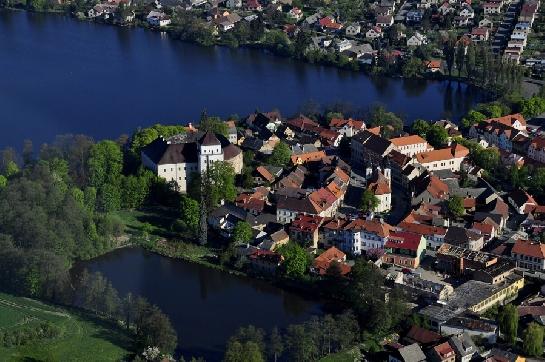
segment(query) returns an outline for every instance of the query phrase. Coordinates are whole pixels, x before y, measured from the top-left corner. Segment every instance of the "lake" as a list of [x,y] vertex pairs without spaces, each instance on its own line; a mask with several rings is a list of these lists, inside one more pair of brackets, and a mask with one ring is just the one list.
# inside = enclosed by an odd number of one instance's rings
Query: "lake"
[[225,47],[204,47],[172,40],[164,34],[136,28],[123,28],[80,21],[64,16],[0,10],[0,134],[0,148],[7,146],[21,147],[24,139],[31,139],[37,144],[51,141],[56,134],[83,133],[98,138],[114,138],[124,133],[129,134],[138,127],[158,123],[184,123],[197,120],[204,109],[211,115],[228,116],[235,113],[244,116],[257,109],[265,111],[277,108],[285,115],[293,115],[307,102],[312,101],[324,105],[340,101],[365,109],[377,101],[411,121],[417,118],[436,119],[443,117],[459,118],[471,105],[483,98],[483,94],[474,88],[455,82],[395,79],[383,77],[371,78],[363,74],[309,64],[270,55],[255,49],[232,49]]
[[122,296],[130,292],[144,297],[161,308],[169,317],[178,334],[179,340],[179,351],[186,356],[203,356],[209,361],[221,360],[227,339],[241,326],[254,325],[269,331],[275,326],[284,328],[293,323],[299,323],[307,320],[313,315],[319,315],[340,309],[335,303],[306,298],[273,286],[263,281],[232,275],[200,265],[157,255],[140,248],[122,248],[87,262],[80,262],[74,268],[76,272],[86,268],[91,272],[99,271],[109,279]]

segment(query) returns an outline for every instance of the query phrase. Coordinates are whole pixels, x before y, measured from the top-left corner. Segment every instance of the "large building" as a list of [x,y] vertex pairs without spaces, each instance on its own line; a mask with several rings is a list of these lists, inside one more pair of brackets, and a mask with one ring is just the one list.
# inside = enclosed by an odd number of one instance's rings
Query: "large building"
[[416,154],[417,161],[429,171],[448,170],[453,171],[460,171],[461,165],[463,161],[469,154],[469,149],[462,145],[458,144],[454,144],[447,148],[434,150]]
[[167,139],[160,137],[142,149],[141,155],[143,165],[167,181],[176,183],[178,191],[185,192],[193,174],[202,173],[206,171],[209,166],[216,162],[224,161],[230,164],[238,175],[242,172],[243,158],[241,150],[236,146],[230,143],[228,139],[221,135],[210,132],[190,132],[188,133],[171,137]]

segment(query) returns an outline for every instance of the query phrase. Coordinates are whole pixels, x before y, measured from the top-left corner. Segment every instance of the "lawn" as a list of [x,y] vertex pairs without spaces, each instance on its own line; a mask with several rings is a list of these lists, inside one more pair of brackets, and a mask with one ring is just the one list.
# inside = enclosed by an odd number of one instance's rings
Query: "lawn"
[[0,361],[120,361],[130,354],[131,339],[120,329],[106,322],[76,311],[69,311],[33,300],[0,293],[0,330],[11,331],[21,327],[48,321],[58,326],[62,331],[59,337],[30,343],[25,345],[8,348],[0,344]]

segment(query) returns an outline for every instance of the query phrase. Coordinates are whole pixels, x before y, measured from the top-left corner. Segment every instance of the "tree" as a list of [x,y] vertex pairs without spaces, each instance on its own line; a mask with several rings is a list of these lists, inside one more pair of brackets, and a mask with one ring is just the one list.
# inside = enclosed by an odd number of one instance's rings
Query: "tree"
[[421,59],[415,57],[411,57],[408,61],[406,61],[402,68],[402,73],[404,77],[409,78],[414,78],[420,76],[423,70],[424,69],[423,64]]
[[123,155],[119,145],[112,141],[105,139],[92,147],[89,162],[89,181],[90,185],[98,189],[107,183],[112,184],[119,182],[119,177],[123,167]]
[[0,190],[4,189],[7,185],[7,178],[5,176],[1,175],[0,176]]
[[252,238],[253,234],[252,229],[249,223],[245,221],[238,221],[234,228],[233,232],[233,236],[232,238],[233,242],[240,244],[249,242]]
[[185,133],[186,131],[184,126],[170,125],[155,124],[154,126],[139,129],[132,135],[129,149],[131,154],[135,157],[140,157],[140,153],[141,149],[152,142],[156,139],[161,136],[167,138],[179,134]]
[[263,355],[258,345],[254,342],[250,341],[242,343],[237,340],[231,340],[228,344],[226,350],[223,361],[226,362],[263,362],[264,360]]
[[452,74],[452,69],[454,65],[456,49],[456,40],[453,34],[449,34],[449,38],[444,44],[443,48],[443,52],[447,66],[447,69],[450,77]]
[[372,212],[373,211],[379,206],[380,202],[380,201],[374,194],[370,189],[367,189],[363,192],[360,204],[360,210],[364,213]]
[[438,125],[431,125],[426,134],[426,139],[433,147],[438,148],[444,147],[448,142],[448,133],[445,128]]
[[290,162],[291,155],[291,151],[288,145],[280,140],[275,146],[271,155],[267,161],[270,165],[281,167],[287,166]]
[[270,358],[277,362],[277,359],[281,357],[284,350],[284,346],[282,337],[278,331],[278,327],[274,327],[270,333],[267,345],[268,354]]
[[199,228],[200,216],[200,207],[199,202],[183,194],[180,201],[180,209],[181,219],[183,222],[189,229],[193,233],[197,233]]
[[476,53],[475,46],[472,41],[472,43],[470,43],[467,49],[466,60],[465,65],[467,74],[469,78],[474,78],[475,74],[476,62]]
[[398,116],[395,113],[387,111],[382,105],[375,105],[371,110],[368,119],[371,127],[382,127],[383,137],[389,138],[393,135],[399,134],[403,128],[403,120]]
[[544,334],[543,327],[532,321],[528,326],[523,333],[523,349],[524,353],[528,356],[539,357],[543,354],[543,340]]
[[465,209],[463,205],[463,200],[460,196],[452,195],[447,201],[447,207],[449,214],[455,218],[458,218],[465,214]]
[[141,346],[157,346],[162,351],[169,353],[173,352],[177,344],[177,336],[168,317],[160,311],[158,307],[154,306],[150,306],[145,309],[140,317],[141,320],[137,329],[137,340]]
[[515,344],[517,335],[519,317],[518,312],[515,306],[511,304],[508,304],[503,307],[498,316],[498,320],[500,331],[507,342],[513,345]]
[[285,258],[283,265],[283,268],[286,274],[291,277],[298,278],[302,277],[306,272],[308,268],[309,264],[308,256],[305,250],[298,244],[294,242],[290,242],[284,245],[283,245],[276,250],[279,253]]
[[474,110],[470,110],[466,116],[462,119],[461,123],[464,128],[469,128],[475,124],[477,124],[483,121],[487,118],[483,113]]
[[456,67],[458,71],[458,77],[462,77],[461,76],[465,63],[466,51],[466,47],[462,44],[460,43],[457,47],[455,56],[456,60]]
[[206,111],[202,112],[199,127],[199,131],[206,132],[210,131],[216,134],[220,134],[224,136],[228,136],[229,128],[226,123],[222,121],[219,117],[211,117],[207,115]]
[[190,177],[190,183],[188,187],[189,195],[195,200],[199,200],[203,199],[207,210],[211,210],[219,204],[222,200],[234,202],[237,194],[235,183],[235,172],[233,168],[228,162],[218,161],[209,166],[208,170],[201,174],[197,172]]
[[319,352],[317,347],[313,340],[313,336],[308,333],[303,325],[291,325],[287,327],[286,341],[288,360],[293,361],[312,361],[317,360],[318,352]]
[[430,124],[424,120],[420,119],[416,119],[413,123],[411,127],[412,132],[424,138],[425,138],[427,133],[430,128]]

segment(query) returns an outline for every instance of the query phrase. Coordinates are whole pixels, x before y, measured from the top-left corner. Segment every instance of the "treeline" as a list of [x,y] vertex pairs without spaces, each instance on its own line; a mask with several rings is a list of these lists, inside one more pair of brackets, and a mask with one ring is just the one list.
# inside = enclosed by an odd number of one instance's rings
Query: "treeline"
[[236,362],[245,361],[250,362],[286,360],[293,361],[315,361],[329,354],[337,352],[354,345],[360,340],[360,331],[357,319],[353,312],[347,311],[338,315],[314,316],[309,320],[301,324],[294,324],[289,326],[281,333],[276,327],[267,335],[263,329],[252,326],[242,327],[228,341],[224,357],[224,362]]

